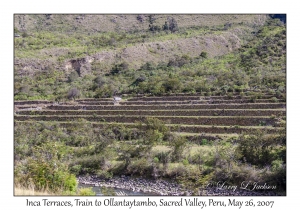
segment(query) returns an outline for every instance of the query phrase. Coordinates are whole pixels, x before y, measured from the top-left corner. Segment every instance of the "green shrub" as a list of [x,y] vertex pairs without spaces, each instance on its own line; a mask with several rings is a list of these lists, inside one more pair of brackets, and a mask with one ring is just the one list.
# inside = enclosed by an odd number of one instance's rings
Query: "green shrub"
[[283,163],[283,161],[281,160],[276,160],[272,161],[271,165],[271,169],[273,172],[278,170],[282,167]]
[[180,181],[181,177],[183,177],[189,172],[186,172],[190,169],[187,167],[185,167],[181,162],[180,164],[176,166],[171,168],[172,167],[169,167],[168,172],[168,176],[174,178],[176,178],[177,180],[179,179]]
[[229,93],[227,94],[228,98],[228,99],[232,99],[233,97],[233,93]]
[[75,71],[71,72],[68,78],[68,80],[70,83],[75,81],[79,76],[80,75],[76,72],[78,71]]
[[67,96],[69,100],[70,99],[76,100],[74,99],[79,98],[80,94],[80,91],[76,88],[71,88],[68,92]]
[[205,92],[205,94],[203,95],[207,96],[211,96],[212,94],[210,91],[209,92]]
[[165,135],[157,130],[147,130],[145,133],[145,135],[143,139],[144,145],[150,146],[150,148],[156,144],[160,142],[162,142],[164,136]]
[[94,79],[94,82],[96,86],[96,87],[100,88],[101,87],[105,84],[107,83],[107,82],[105,78],[106,77],[98,76]]
[[281,143],[281,138],[271,135],[264,134],[263,132],[256,132],[256,134],[251,134],[247,135],[243,134],[239,136],[237,149],[236,150],[236,154],[239,159],[245,162],[259,166],[263,166],[267,164],[271,164],[274,161],[282,157],[282,151],[285,152],[285,148],[284,143]]
[[167,166],[171,159],[171,151],[163,151],[165,152],[160,152],[156,154],[156,155],[161,163],[163,163],[164,166]]
[[188,159],[183,159],[185,160],[182,160],[183,165],[185,166],[189,165],[189,163]]
[[186,146],[187,139],[185,137],[181,136],[174,135],[173,141],[172,139],[169,143],[172,148],[172,155],[173,161],[180,161],[182,157],[182,154],[187,145]]
[[169,131],[169,127],[167,127],[163,121],[153,117],[147,117],[144,123],[146,124],[146,130],[156,130],[164,134],[167,134]]
[[201,51],[200,57],[204,58],[204,59],[208,58],[208,53],[204,51],[202,53]]
[[250,102],[255,103],[258,98],[258,96],[256,95],[252,95],[250,98]]
[[121,62],[123,63],[115,64],[113,68],[112,68],[110,73],[113,75],[115,75],[125,71],[129,69],[129,64],[125,62]]
[[152,167],[148,160],[145,158],[141,158],[137,160],[131,162],[127,168],[128,172],[130,172],[130,174],[134,175],[147,176],[151,176],[152,171]]
[[79,175],[79,174],[81,170],[81,165],[75,165],[70,168],[70,172],[74,174],[75,175]]
[[154,164],[155,163],[159,163],[159,158],[155,157],[153,159]]
[[202,139],[201,141],[201,145],[207,145],[208,141],[207,139]]
[[278,102],[278,99],[276,97],[272,97],[270,100],[274,103]]
[[[148,70],[149,71],[157,69],[156,68],[154,63],[152,62],[147,62],[139,68],[141,69],[139,70]],[[143,78],[142,76],[140,80],[139,79],[140,82],[145,81],[145,74]]]
[[162,86],[163,86],[166,91],[166,92],[177,93],[175,92],[180,92],[182,88],[182,84],[178,78],[171,78],[169,79],[168,79],[164,82]]
[[77,195],[80,196],[94,196],[97,194],[91,189],[93,188],[79,188],[77,192]]
[[113,177],[113,173],[103,170],[98,170],[96,173],[97,177],[104,179],[108,179]]
[[26,187],[29,184],[33,184],[36,190],[44,190],[46,189],[52,192],[62,192],[64,191],[75,192],[77,187],[77,183],[75,175],[69,173],[67,165],[62,162],[63,154],[63,146],[56,143],[46,143],[41,146],[35,146],[32,150],[33,156],[27,159],[27,163],[24,167],[23,172],[16,173],[16,177],[22,179],[21,184]]

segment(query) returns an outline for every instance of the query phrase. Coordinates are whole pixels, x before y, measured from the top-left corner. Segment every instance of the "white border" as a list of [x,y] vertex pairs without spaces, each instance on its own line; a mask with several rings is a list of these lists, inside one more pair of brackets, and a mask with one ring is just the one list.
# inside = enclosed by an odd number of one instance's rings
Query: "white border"
[[[160,0],[142,1],[98,1],[64,1],[60,0],[42,1],[34,0],[28,1],[20,0],[16,0],[8,3],[2,3],[0,16],[1,28],[0,38],[1,44],[1,58],[2,64],[0,69],[1,79],[0,87],[1,99],[1,152],[1,191],[1,199],[0,203],[1,209],[14,209],[20,207],[26,209],[33,208],[25,206],[26,197],[14,197],[13,194],[13,14],[18,13],[125,13],[227,13],[287,13],[287,62],[287,87],[288,91],[287,112],[287,137],[288,141],[287,152],[287,164],[288,168],[287,175],[287,196],[274,198],[270,197],[253,197],[254,200],[275,200],[275,205],[272,209],[282,209],[288,207],[291,209],[297,209],[299,200],[298,195],[299,182],[296,178],[300,171],[298,166],[297,159],[299,140],[296,135],[296,130],[298,127],[297,114],[299,114],[297,100],[299,96],[297,87],[299,72],[297,63],[299,51],[299,15],[296,9],[298,5],[290,1],[266,0],[259,0],[243,1],[239,0],[229,1],[220,0],[208,1],[184,0],[186,1],[164,1]],[[47,197],[52,200],[71,200],[76,199],[71,197]],[[245,201],[250,199],[243,197],[235,197],[236,199]],[[222,197],[221,198],[213,197],[216,200],[228,200],[228,198]],[[84,207],[72,208],[73,209],[85,209]],[[44,197],[36,197],[38,201]],[[167,207],[163,209],[170,209],[176,207]],[[203,197],[203,199],[208,200],[208,198]],[[158,203],[160,198],[156,198]]]

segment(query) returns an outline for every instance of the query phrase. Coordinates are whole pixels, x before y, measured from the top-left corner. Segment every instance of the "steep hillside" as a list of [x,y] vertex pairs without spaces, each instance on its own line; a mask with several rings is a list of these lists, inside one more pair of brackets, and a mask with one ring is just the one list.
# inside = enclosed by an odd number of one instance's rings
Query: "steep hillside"
[[[177,92],[208,92],[218,90],[224,85],[234,89],[238,86],[242,89],[249,89],[249,80],[254,72],[248,70],[254,67],[276,66],[277,71],[285,67],[285,37],[276,34],[280,32],[285,35],[285,25],[279,21],[272,20],[266,15],[136,15],[15,15],[15,99],[53,99],[58,96],[63,97],[71,87],[79,89],[83,97],[107,97],[117,92],[121,94],[128,93],[144,93],[159,94]],[[259,46],[250,43],[260,43],[264,40],[263,47],[272,41],[275,54],[267,50],[268,58],[264,57],[264,62],[258,61],[263,58],[255,52],[264,53],[263,49],[255,49]],[[246,78],[242,82],[236,83],[228,80],[235,74],[239,74],[236,78]],[[266,35],[271,40],[265,40]],[[273,60],[266,63],[266,59]],[[172,83],[171,87],[166,83]],[[271,25],[268,30],[267,25]],[[250,44],[253,49],[249,49]],[[280,59],[276,60],[279,55]]]
[[263,24],[266,18],[265,15],[208,15],[196,15],[152,14],[115,14],[109,15],[105,14],[101,15],[76,14],[72,15],[48,14],[41,14],[37,15],[33,14],[21,15],[15,15],[14,19],[16,28],[20,31],[32,32],[45,31],[73,34],[78,32],[87,34],[91,34],[101,32],[127,32],[134,33],[148,30],[150,24],[161,26],[169,19],[175,18],[178,24],[179,28],[186,28],[199,26],[202,27],[218,27],[228,23],[235,24],[241,23],[250,26]]
[[[160,61],[166,61],[176,55],[182,55],[186,54],[192,57],[199,55],[203,51],[207,51],[211,57],[222,55],[239,47],[243,42],[256,28],[265,22],[266,16],[260,15],[164,15],[48,15],[15,15],[15,30],[22,33],[22,38],[16,39],[15,46],[16,63],[21,64],[21,70],[30,73],[39,70],[44,70],[45,65],[49,67],[55,65],[55,68],[66,69],[66,63],[75,58],[83,58],[87,56],[93,57],[92,61],[96,63],[101,63],[104,70],[110,69],[112,64],[121,61],[126,61],[130,67],[135,69],[147,61],[152,61],[156,63]],[[170,30],[163,30],[164,23],[174,19],[177,28]]]

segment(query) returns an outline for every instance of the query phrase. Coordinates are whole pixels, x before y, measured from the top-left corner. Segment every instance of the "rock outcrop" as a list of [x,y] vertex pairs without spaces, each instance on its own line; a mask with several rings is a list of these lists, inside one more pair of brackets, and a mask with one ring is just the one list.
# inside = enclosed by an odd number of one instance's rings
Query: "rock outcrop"
[[86,75],[91,73],[92,72],[91,67],[91,63],[95,60],[93,59],[95,58],[88,56],[84,58],[73,59],[66,62],[65,66],[65,70],[68,72],[75,70],[81,78],[82,77]]

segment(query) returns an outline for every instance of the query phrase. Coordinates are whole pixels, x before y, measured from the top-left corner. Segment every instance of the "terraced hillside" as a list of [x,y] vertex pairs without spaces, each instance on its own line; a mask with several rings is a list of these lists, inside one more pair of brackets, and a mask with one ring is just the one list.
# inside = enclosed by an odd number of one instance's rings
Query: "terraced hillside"
[[95,126],[112,123],[118,123],[132,128],[137,126],[138,121],[143,123],[148,117],[154,117],[163,121],[174,132],[184,135],[201,139],[208,137],[211,139],[224,138],[243,133],[249,131],[264,130],[268,133],[277,134],[282,128],[282,123],[285,119],[286,113],[286,103],[282,100],[274,101],[272,95],[265,95],[264,99],[260,99],[254,102],[244,97],[242,100],[238,95],[234,100],[227,97],[178,96],[152,97],[141,97],[131,98],[122,101],[117,105],[114,104],[112,99],[81,99],[72,103],[56,104],[52,104],[48,101],[23,101],[15,102],[16,110],[15,121],[19,122],[42,121],[56,121],[65,126],[71,123],[78,123],[79,119],[84,119],[90,122]]
[[[25,134],[25,140],[31,136],[22,132],[22,129],[31,130],[32,135],[45,136],[53,141],[64,142],[75,157],[68,160],[70,170],[77,175],[96,174],[96,177],[105,178],[101,181],[106,185],[106,179],[114,175],[131,175],[175,178],[190,194],[192,189],[197,189],[196,194],[200,193],[201,185],[195,183],[194,179],[190,173],[203,177],[199,180],[208,178],[212,180],[219,179],[222,173],[231,174],[231,171],[215,172],[219,166],[211,167],[210,158],[217,158],[221,153],[214,151],[221,144],[228,145],[222,151],[226,151],[219,161],[229,160],[227,156],[240,158],[234,151],[243,150],[243,145],[254,145],[255,150],[251,151],[252,146],[246,147],[250,150],[246,157],[262,167],[265,161],[272,157],[265,154],[261,157],[256,151],[261,145],[267,145],[272,154],[277,150],[280,158],[284,157],[285,147],[282,142],[285,138],[286,102],[282,99],[274,100],[274,96],[265,94],[262,98],[257,101],[249,100],[249,98],[240,96],[228,97],[221,96],[207,97],[196,95],[189,95],[154,97],[138,97],[128,98],[116,103],[111,98],[97,99],[81,99],[70,102],[61,103],[46,101],[21,101],[15,102],[15,132],[18,140],[18,134]],[[252,170],[250,178],[261,177],[260,172],[252,168],[245,169],[243,165],[237,164],[238,170]],[[164,195],[180,195],[171,189],[167,192],[155,191],[156,193]],[[280,191],[284,189],[284,183],[276,181]],[[274,170],[275,177],[284,178]],[[255,139],[249,139],[245,136],[251,136]],[[165,159],[169,154],[171,159]],[[272,195],[263,193],[258,195]],[[209,173],[205,176],[199,174]],[[268,177],[263,179],[270,181]],[[41,139],[36,141],[46,141]],[[245,195],[237,193],[236,195]],[[17,156],[16,159],[22,158]]]
[[[212,97],[206,97],[198,95],[189,95],[154,97],[138,97],[128,98],[116,103],[111,98],[97,99],[81,99],[70,102],[61,103],[46,101],[21,101],[15,102],[15,131],[17,136],[23,134],[22,129],[31,130],[34,135],[43,136],[56,142],[63,142],[75,157],[67,161],[71,171],[78,175],[95,174],[99,177],[107,179],[113,175],[122,175],[126,174],[142,176],[175,178],[190,194],[192,189],[197,190],[195,194],[202,193],[198,190],[203,188],[194,179],[190,173],[198,174],[199,180],[215,180],[226,174],[234,173],[223,169],[218,172],[223,166],[213,165],[226,160],[231,164],[235,164],[229,158],[240,159],[250,161],[264,167],[266,159],[283,158],[285,153],[284,141],[285,137],[286,103],[283,99],[274,100],[274,96],[265,94],[262,98],[257,101],[237,95],[233,97],[216,96]],[[242,163],[235,165],[239,170],[250,170],[252,175],[248,178],[260,180],[262,171],[257,171],[253,168],[245,169]],[[179,195],[170,188],[170,192],[158,193],[168,195]],[[281,169],[276,169],[273,174],[281,179],[283,175],[278,174]],[[280,191],[284,189],[284,183],[276,181]],[[234,183],[239,179],[233,175],[234,179],[228,178]],[[261,154],[259,147],[268,149]],[[217,161],[211,166],[214,157]],[[263,180],[270,180],[267,175]],[[219,151],[220,144],[224,148]],[[239,158],[239,150],[243,156]],[[218,160],[220,154],[225,155]],[[25,139],[30,138],[27,133]],[[200,174],[209,173],[205,176]],[[41,139],[36,141],[46,141]]]

